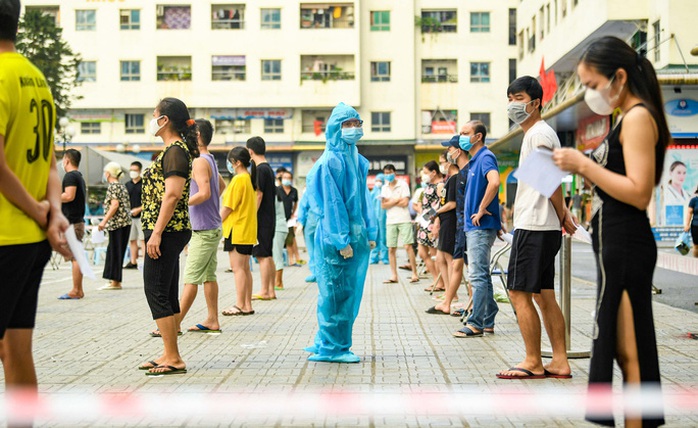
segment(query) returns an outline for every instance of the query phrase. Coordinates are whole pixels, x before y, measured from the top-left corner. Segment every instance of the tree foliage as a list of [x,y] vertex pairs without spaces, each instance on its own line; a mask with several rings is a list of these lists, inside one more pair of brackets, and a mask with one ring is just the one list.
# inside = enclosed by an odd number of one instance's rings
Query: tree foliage
[[75,54],[69,45],[62,37],[62,28],[56,26],[54,17],[37,10],[27,10],[19,23],[19,29],[16,46],[17,50],[26,57],[43,72],[50,87],[57,111],[57,117],[64,117],[70,108],[73,100],[78,99],[72,90],[79,85],[78,76],[78,68],[81,58],[79,54]]

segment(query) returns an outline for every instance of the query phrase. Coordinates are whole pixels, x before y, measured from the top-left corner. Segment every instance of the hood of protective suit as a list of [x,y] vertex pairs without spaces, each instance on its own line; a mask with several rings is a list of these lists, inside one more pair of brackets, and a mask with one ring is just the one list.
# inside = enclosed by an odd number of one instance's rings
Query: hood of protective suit
[[327,144],[327,149],[334,151],[346,151],[355,146],[350,146],[344,142],[341,138],[342,133],[341,128],[342,123],[348,120],[354,119],[361,120],[357,111],[352,107],[341,102],[333,109],[333,110],[328,120],[325,133]]

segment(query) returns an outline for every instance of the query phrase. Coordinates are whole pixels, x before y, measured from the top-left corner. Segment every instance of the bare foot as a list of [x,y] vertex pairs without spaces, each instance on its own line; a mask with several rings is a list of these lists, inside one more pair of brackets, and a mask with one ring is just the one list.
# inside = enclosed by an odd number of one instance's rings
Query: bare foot
[[569,364],[556,364],[551,362],[551,363],[545,366],[544,365],[544,369],[551,374],[555,375],[559,375],[566,376],[571,374],[571,369]]

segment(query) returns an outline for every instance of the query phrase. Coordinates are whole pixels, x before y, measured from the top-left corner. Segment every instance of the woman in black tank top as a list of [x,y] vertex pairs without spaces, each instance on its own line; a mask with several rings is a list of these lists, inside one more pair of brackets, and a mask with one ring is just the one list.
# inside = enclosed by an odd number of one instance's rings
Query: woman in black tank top
[[[595,185],[592,206],[593,247],[598,265],[598,288],[589,383],[590,391],[611,393],[614,358],[622,370],[624,383],[630,387],[642,387],[643,392],[659,392],[660,376],[652,307],[652,279],[657,257],[656,245],[646,212],[654,187],[661,176],[665,152],[670,136],[663,110],[660,90],[652,64],[621,40],[614,37],[604,37],[593,42],[583,54],[577,69],[581,82],[586,88],[585,100],[594,113],[610,116],[617,108],[621,113],[614,127],[602,144],[593,151],[591,159],[574,149],[555,150],[554,160],[561,169],[580,174]],[[649,408],[643,404],[641,417],[626,414],[626,427],[655,427],[665,423],[660,405]],[[614,426],[613,413],[592,413],[589,406],[587,420],[604,425]]]

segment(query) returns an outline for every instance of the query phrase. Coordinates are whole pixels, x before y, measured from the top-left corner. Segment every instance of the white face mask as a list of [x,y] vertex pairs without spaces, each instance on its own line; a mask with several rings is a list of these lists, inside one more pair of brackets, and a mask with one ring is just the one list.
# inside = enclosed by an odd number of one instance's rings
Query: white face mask
[[508,118],[514,122],[519,125],[527,120],[532,114],[526,111],[527,105],[534,100],[528,103],[522,102],[510,102],[507,106],[507,112]]
[[158,120],[164,117],[164,115],[162,115],[157,118],[153,118],[150,122],[148,128],[149,133],[153,136],[157,136],[157,134],[164,126],[163,124],[162,126],[158,125]]
[[448,171],[448,167],[445,165],[441,165],[440,164],[439,169],[442,175],[446,175]]
[[430,183],[431,182],[431,178],[430,175],[426,174],[421,174],[421,182],[424,184]]
[[130,171],[129,174],[131,179],[137,179],[140,175],[141,174],[137,171]]
[[585,101],[591,110],[598,115],[605,116],[611,115],[614,109],[612,103],[616,102],[623,88],[622,85],[618,92],[614,97],[610,97],[611,87],[615,76],[610,79],[610,80],[607,86],[603,89],[599,90],[587,88],[585,94]]

